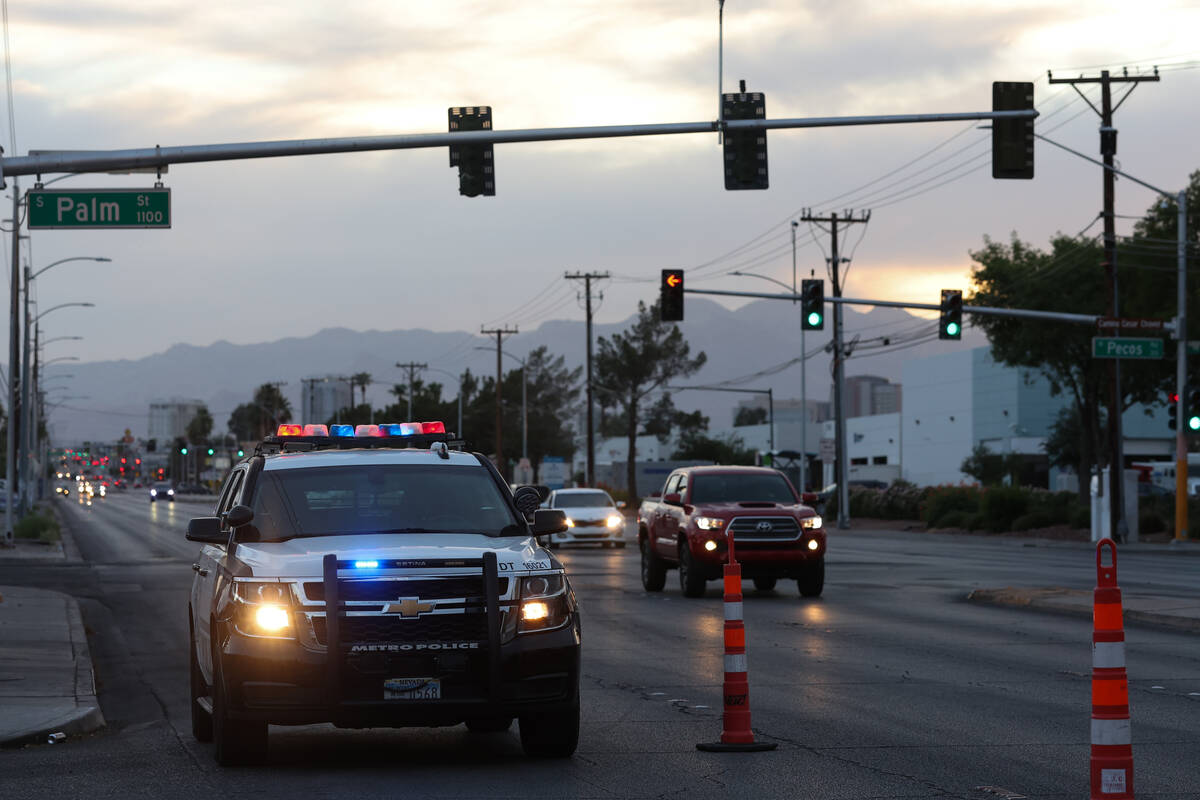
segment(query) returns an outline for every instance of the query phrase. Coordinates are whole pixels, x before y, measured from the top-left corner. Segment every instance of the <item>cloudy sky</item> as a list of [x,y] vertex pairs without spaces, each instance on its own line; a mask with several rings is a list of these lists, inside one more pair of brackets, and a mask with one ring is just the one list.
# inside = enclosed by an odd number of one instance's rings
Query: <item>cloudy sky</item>
[[[1035,182],[991,180],[989,134],[969,123],[772,131],[768,192],[726,192],[715,134],[496,146],[496,197],[460,198],[445,148],[186,165],[170,168],[174,225],[170,231],[35,231],[27,244],[34,268],[79,254],[110,257],[112,264],[65,263],[38,279],[34,296],[42,309],[64,302],[94,302],[95,309],[62,309],[43,320],[45,337],[83,335],[85,340],[56,343],[46,357],[138,358],[177,343],[256,342],[312,333],[323,328],[469,330],[506,323],[527,331],[546,319],[582,318],[575,285],[561,277],[568,270],[610,271],[598,319],[618,322],[655,295],[660,267],[684,267],[691,287],[768,290],[766,282],[726,276],[737,268],[791,281],[790,221],[805,207],[817,212],[872,209],[870,225],[854,227],[842,248],[853,256],[847,295],[935,302],[939,289],[967,285],[970,249],[1014,231],[1040,245],[1057,230],[1073,234],[1093,223],[1101,206],[1101,169],[1039,143]],[[384,1],[8,0],[13,112],[0,137],[6,153],[43,149],[102,149],[444,131],[448,105],[491,104],[497,129],[710,120],[716,114],[717,2],[710,0]],[[1042,132],[1092,155],[1098,150],[1097,117],[1069,86],[1049,85],[1045,75],[1096,74],[1101,67],[1143,73],[1161,64],[1161,83],[1141,85],[1116,113],[1122,168],[1172,190],[1200,165],[1200,10],[1194,2],[814,2],[729,0],[725,7],[725,87],[765,91],[770,118],[989,110],[992,80],[1034,80]],[[828,237],[802,223],[796,237],[800,272],[823,271]],[[57,187],[149,186],[153,175],[69,177]],[[1117,213],[1139,216],[1155,197],[1128,182],[1117,183]]]

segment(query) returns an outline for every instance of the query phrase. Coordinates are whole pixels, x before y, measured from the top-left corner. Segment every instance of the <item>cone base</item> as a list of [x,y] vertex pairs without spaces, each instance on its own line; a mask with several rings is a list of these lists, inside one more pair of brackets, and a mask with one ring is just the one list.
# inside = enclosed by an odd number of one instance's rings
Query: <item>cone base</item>
[[715,743],[700,743],[695,746],[699,750],[709,752],[746,752],[769,751],[777,748],[777,743],[761,742],[735,743],[713,742]]

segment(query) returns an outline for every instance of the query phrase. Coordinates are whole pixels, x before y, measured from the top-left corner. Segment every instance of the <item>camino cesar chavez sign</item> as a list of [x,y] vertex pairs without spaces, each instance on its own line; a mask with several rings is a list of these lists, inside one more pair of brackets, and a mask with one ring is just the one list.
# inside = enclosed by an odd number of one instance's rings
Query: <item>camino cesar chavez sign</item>
[[52,190],[37,189],[28,191],[28,229],[112,229],[135,228],[170,228],[170,188],[152,188],[148,189],[92,189]]

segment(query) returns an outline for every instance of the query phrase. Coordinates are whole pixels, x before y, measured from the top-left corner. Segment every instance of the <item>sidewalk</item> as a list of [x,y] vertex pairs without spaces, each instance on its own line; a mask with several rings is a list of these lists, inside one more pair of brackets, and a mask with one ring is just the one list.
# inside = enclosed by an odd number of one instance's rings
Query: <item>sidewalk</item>
[[[971,602],[1029,608],[1040,611],[1073,615],[1091,618],[1093,611],[1094,592],[1090,590],[1080,590],[1057,587],[1033,588],[1006,587],[1002,589],[976,589],[966,597]],[[1127,622],[1134,622],[1183,631],[1200,632],[1200,599],[1188,598],[1173,598],[1122,590],[1123,619]]]
[[[35,741],[45,741],[49,734],[60,732],[69,736],[91,732],[105,725],[95,693],[92,664],[78,603],[73,597],[59,592],[26,587],[0,586],[0,747],[12,747]],[[79,558],[68,535],[64,532],[63,543],[51,545],[18,540],[14,549],[0,549],[0,564]]]

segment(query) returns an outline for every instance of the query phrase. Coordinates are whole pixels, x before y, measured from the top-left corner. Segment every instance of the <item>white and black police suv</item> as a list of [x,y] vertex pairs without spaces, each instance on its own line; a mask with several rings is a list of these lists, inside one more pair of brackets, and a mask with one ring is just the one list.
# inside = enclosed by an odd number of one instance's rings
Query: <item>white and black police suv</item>
[[190,520],[186,538],[201,543],[190,600],[190,692],[193,736],[213,743],[221,765],[260,762],[267,754],[269,725],[328,723],[350,728],[465,725],[473,732],[503,731],[517,718],[523,749],[533,757],[569,757],[578,744],[581,626],[574,594],[562,565],[537,539],[567,529],[563,511],[536,509],[542,499],[532,486],[512,491],[487,457],[464,452],[440,422],[360,426],[284,425],[230,471],[213,516]]

